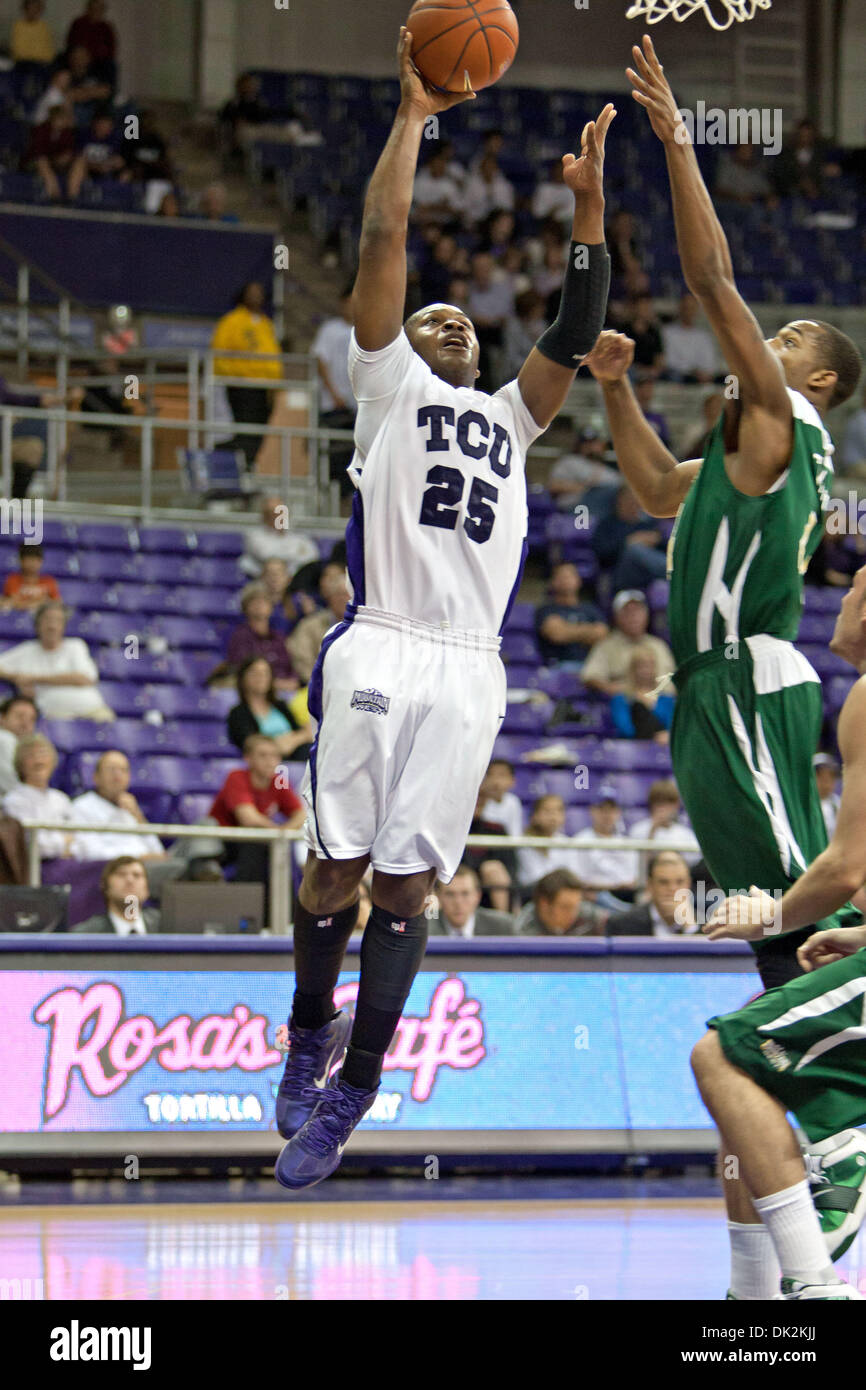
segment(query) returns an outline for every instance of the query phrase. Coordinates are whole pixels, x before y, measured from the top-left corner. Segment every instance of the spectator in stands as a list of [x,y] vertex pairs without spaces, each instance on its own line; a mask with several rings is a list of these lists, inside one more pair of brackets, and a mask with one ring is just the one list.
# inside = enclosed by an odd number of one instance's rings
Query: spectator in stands
[[[470,866],[477,872],[482,886],[482,900],[485,906],[498,911],[511,912],[512,887],[516,879],[516,852],[512,849],[500,849],[489,846],[466,846],[461,862]],[[503,835],[507,833],[503,823],[486,820],[483,811],[483,806],[486,799],[483,789],[479,789],[477,803],[469,831],[469,835]]]
[[718,161],[713,192],[716,197],[743,204],[747,204],[767,199],[772,191],[769,178],[761,166],[755,147],[743,141],[730,152],[724,152]]
[[78,796],[72,801],[73,819],[77,822],[95,827],[113,827],[100,833],[84,832],[77,835],[73,849],[75,857],[84,860],[107,860],[122,854],[133,855],[155,868],[162,882],[167,877],[178,877],[182,869],[180,865],[172,866],[172,872],[160,873],[168,858],[162,844],[156,835],[123,834],[123,828],[147,824],[147,819],[130,788],[131,770],[128,758],[121,750],[108,750],[101,755],[93,770],[93,789]]
[[570,243],[566,242],[552,243],[545,243],[542,265],[531,272],[531,285],[544,299],[545,307],[544,314],[548,322],[556,317],[557,310],[554,302],[558,292],[560,297],[565,264]]
[[564,180],[564,172],[562,163],[559,159],[552,161],[547,178],[537,184],[531,202],[531,210],[533,217],[540,221],[552,217],[566,228],[569,233],[573,223],[575,203],[573,193]]
[[53,70],[47,85],[32,110],[29,118],[31,126],[36,127],[47,121],[51,111],[58,107],[71,108],[69,90],[71,82],[71,75],[68,68],[63,67]]
[[808,571],[810,581],[843,588],[850,587],[854,575],[863,564],[866,556],[866,538],[858,532],[849,534],[833,534],[826,528]]
[[[585,685],[606,695],[613,695],[625,689],[632,655],[636,647],[649,644],[656,650],[660,672],[673,672],[676,666],[668,644],[648,633],[649,610],[644,594],[633,589],[616,593],[612,606],[614,631],[595,645],[583,668],[582,679]],[[665,687],[665,693],[670,693],[671,687]]]
[[[233,309],[218,321],[211,343],[213,352],[244,353],[253,352],[255,356],[215,357],[213,367],[215,375],[252,381],[279,380],[282,376],[282,366],[279,360],[280,349],[272,321],[264,311],[265,292],[261,283],[252,280],[243,287]],[[267,425],[271,412],[271,388],[264,385],[226,385],[227,398],[236,424]],[[242,450],[250,470],[263,440],[263,435],[239,435],[227,447]]]
[[124,182],[129,180],[130,176],[111,113],[103,111],[96,114],[91,122],[89,131],[84,138],[80,150],[69,172],[68,188],[70,200],[77,198],[85,180],[111,178]]
[[493,377],[491,355],[503,346],[505,322],[514,313],[514,293],[508,278],[497,268],[491,254],[478,251],[472,258],[472,274],[469,285],[468,312],[473,322],[480,347],[479,366],[480,374],[476,389],[487,391],[491,390]]
[[60,603],[61,597],[56,580],[50,576],[41,574],[43,550],[41,545],[24,542],[18,546],[19,570],[8,574],[4,583],[0,610],[28,611],[37,608],[49,598]]
[[[636,889],[640,870],[640,857],[637,852],[607,848],[605,841],[626,836],[621,807],[616,790],[610,785],[601,784],[590,807],[591,825],[580,831],[574,838],[574,846],[587,845],[585,849],[575,850],[571,866],[584,885],[585,896],[607,910],[616,912],[625,910]],[[598,841],[590,848],[587,842]]]
[[700,934],[695,921],[689,868],[682,856],[671,850],[664,850],[653,856],[648,865],[647,889],[648,901],[623,913],[610,916],[605,930],[609,936],[638,936],[671,937]]
[[[574,868],[574,851],[570,848],[541,847],[537,848],[524,847],[517,850],[517,883],[523,894],[527,895],[537,881],[556,868]],[[524,832],[527,836],[550,837],[564,836],[565,816],[565,803],[559,795],[545,795],[536,799]]]
[[273,606],[271,617],[271,626],[282,630],[279,621],[283,598],[291,578],[286,561],[281,557],[271,557],[263,563],[260,582]]
[[438,913],[429,920],[429,935],[436,937],[451,936],[466,939],[483,936],[510,936],[514,934],[514,919],[510,913],[491,911],[480,906],[482,895],[478,874],[466,864],[460,864],[449,884],[437,883],[435,892],[438,902]]
[[461,200],[464,219],[468,227],[478,227],[492,212],[500,210],[513,211],[515,204],[515,194],[513,186],[500,170],[496,156],[488,153],[482,159],[477,169],[468,175],[462,194]]
[[73,21],[67,34],[66,47],[70,55],[79,47],[85,50],[94,75],[114,89],[117,79],[117,66],[116,61],[117,45],[114,27],[106,18],[106,0],[88,0],[84,13]]
[[281,758],[304,757],[314,735],[309,716],[304,707],[306,718],[302,720],[295,701],[286,704],[276,693],[273,672],[266,659],[259,657],[252,657],[241,664],[237,677],[238,704],[229,711],[227,729],[229,740],[242,750],[251,734],[260,733],[272,739]]
[[833,756],[824,752],[816,754],[813,758],[816,782],[827,833],[828,841],[833,838],[840,804],[840,797],[837,791],[840,768]]
[[837,178],[841,172],[841,167],[834,157],[827,141],[820,138],[813,122],[807,118],[800,121],[773,166],[773,182],[777,192],[782,196],[798,196],[813,200],[818,199],[826,190],[827,180]]
[[612,281],[624,283],[627,278],[632,282],[642,270],[635,220],[632,213],[624,209],[619,209],[611,217],[605,230],[611,262]]
[[225,184],[219,181],[214,181],[207,185],[202,191],[199,197],[198,208],[198,216],[211,222],[228,223],[236,223],[240,220],[237,215],[227,210],[228,192]]
[[587,507],[591,517],[597,518],[608,513],[613,505],[618,490],[623,481],[619,470],[604,463],[605,440],[591,425],[578,432],[574,452],[562,455],[553,467],[546,485],[559,510],[570,512],[580,503]]
[[41,716],[48,719],[71,719],[114,720],[114,714],[107,706],[99,688],[97,668],[83,639],[65,637],[67,613],[63,604],[50,599],[37,609],[34,618],[36,636],[0,654],[0,678],[15,685],[19,693],[34,698]]
[[[42,821],[70,823],[74,820],[73,805],[66,793],[49,785],[58,763],[58,755],[52,743],[43,734],[33,733],[19,739],[14,756],[14,768],[20,783],[5,794],[2,805],[5,813],[20,821]],[[71,833],[51,830],[36,831],[40,859],[67,858],[72,853],[73,837]]]
[[262,522],[260,526],[246,530],[244,538],[244,554],[240,561],[241,568],[247,573],[256,577],[260,575],[265,561],[270,558],[279,558],[285,560],[292,578],[308,562],[319,561],[319,552],[314,540],[302,533],[290,530],[288,506],[275,496],[269,496],[262,501]]
[[88,51],[82,44],[68,49],[67,64],[70,75],[68,91],[69,100],[80,112],[75,119],[87,123],[98,105],[110,101],[114,84],[105,77],[103,67],[93,64]]
[[304,684],[308,684],[326,632],[343,619],[347,607],[351,600],[345,567],[330,563],[323,567],[319,585],[319,593],[326,606],[301,619],[286,641],[295,673]]
[[514,304],[514,313],[508,317],[505,323],[503,337],[503,357],[502,370],[504,378],[508,380],[516,378],[527,357],[546,327],[545,300],[536,290],[530,288],[517,295]]
[[469,290],[469,279],[465,277],[456,277],[450,282],[447,294],[444,301],[468,312]]
[[489,822],[501,824],[508,835],[519,836],[523,834],[523,808],[519,797],[514,793],[515,775],[513,764],[507,759],[496,757],[491,760],[481,786],[482,803],[481,814],[483,819]]
[[[47,448],[48,432],[48,420],[25,416],[16,420],[12,428],[12,499],[26,498],[30,486],[44,459]],[[84,393],[79,387],[70,387],[65,396],[57,392],[37,392],[11,385],[0,375],[0,405],[19,407],[35,406],[47,409],[65,406],[72,409],[81,404]]]
[[19,741],[35,732],[37,717],[36,705],[32,699],[17,694],[5,699],[0,706],[0,798],[19,784],[19,779],[15,767],[15,754]]
[[652,295],[640,294],[630,300],[622,330],[635,341],[634,366],[641,377],[658,375],[664,368],[664,353],[661,323],[654,306]]
[[[161,196],[156,211],[156,216],[177,218],[181,216],[181,204],[175,189],[170,189]],[[152,211],[152,209],[146,206],[145,211]],[[259,444],[260,440],[255,442]]]
[[67,105],[53,107],[47,119],[41,124],[33,128],[23,162],[27,166],[31,166],[40,177],[46,195],[52,201],[59,201],[72,194],[69,188],[69,176],[77,154],[74,120]]
[[225,103],[219,114],[220,123],[226,132],[231,154],[239,154],[254,140],[262,127],[273,123],[281,117],[291,119],[295,114],[293,110],[277,111],[271,108],[261,96],[259,79],[251,72],[243,72],[236,80],[234,97]]
[[645,418],[659,436],[666,447],[671,448],[670,434],[666,418],[661,412],[653,410],[652,406],[655,387],[655,380],[652,374],[639,373],[635,383],[635,394]]
[[15,20],[12,26],[10,41],[10,55],[19,73],[23,70],[38,73],[46,73],[55,56],[56,46],[52,32],[44,17],[44,0],[23,0],[20,17]]
[[658,654],[655,648],[640,644],[632,653],[624,690],[613,695],[610,704],[611,718],[619,737],[653,741],[666,746],[669,742],[675,700],[673,694],[656,694],[661,673],[658,668]]
[[487,252],[493,256],[497,263],[502,264],[509,253],[518,250],[518,259],[522,260],[522,254],[516,244],[516,220],[513,212],[505,210],[496,210],[489,215],[479,229],[480,235],[480,242],[477,249]]
[[411,216],[414,221],[432,222],[441,225],[452,222],[460,216],[462,204],[461,189],[450,172],[447,152],[441,148],[434,152],[428,161],[418,172],[415,179]]
[[159,932],[161,924],[159,908],[144,906],[150,894],[146,868],[140,859],[130,855],[120,855],[106,864],[100,878],[100,885],[105,901],[105,912],[94,916],[72,928],[73,932],[84,934],[115,934],[122,936]]
[[[339,314],[327,318],[318,329],[310,350],[316,361],[320,383],[319,410],[319,426],[326,429],[353,431],[357,407],[348,371],[348,356],[352,325],[352,285],[346,285],[340,297]],[[332,480],[340,482],[341,495],[349,495],[353,490],[353,485],[346,472],[354,452],[352,441],[330,441],[327,446],[329,457],[329,474]]]
[[137,116],[137,134],[126,142],[126,159],[132,178],[144,184],[146,193],[151,184],[161,187],[163,194],[174,178],[174,172],[166,141],[158,129],[153,111],[149,109],[142,109]]
[[579,600],[582,581],[577,567],[573,563],[561,562],[553,567],[548,588],[549,599],[535,610],[535,628],[542,660],[545,665],[555,665],[563,669],[580,669],[593,646],[607,636],[609,630],[598,607],[591,601]]
[[240,602],[244,620],[230,633],[225,662],[210,676],[211,680],[224,673],[223,666],[236,673],[242,664],[254,656],[263,657],[271,666],[277,691],[282,694],[296,690],[298,684],[284,640],[272,626],[270,620],[273,606],[262,583],[250,583],[241,592]]
[[425,304],[444,302],[451,302],[449,286],[459,271],[468,271],[469,264],[467,254],[450,232],[443,232],[436,241],[429,256],[419,271],[419,277],[421,298]]
[[649,516],[642,510],[636,496],[624,482],[618,491],[611,513],[600,518],[592,537],[592,547],[603,570],[610,572],[614,590],[644,587],[654,580],[664,578],[666,573],[666,549],[663,533]]
[[715,341],[707,329],[697,326],[698,302],[690,292],[685,292],[680,297],[676,319],[662,327],[662,337],[666,376],[675,381],[706,383],[713,381],[719,373],[719,361]]
[[842,445],[838,455],[841,472],[861,477],[866,476],[866,390],[864,390],[861,407],[852,413],[847,421]]
[[453,141],[446,139],[441,141],[440,148],[446,156],[448,172],[462,190],[468,171],[456,157],[456,150]]
[[480,147],[472,157],[469,164],[469,172],[473,173],[478,171],[486,158],[491,156],[498,161],[505,147],[505,134],[500,128],[489,128],[483,135]]
[[690,849],[680,852],[689,865],[697,864],[701,858],[699,845],[692,829],[680,816],[682,803],[675,781],[671,778],[664,778],[651,783],[648,795],[649,815],[634,822],[628,832],[630,837],[639,840],[651,840],[658,845],[691,845]]
[[701,459],[724,406],[724,396],[722,392],[716,391],[705,396],[702,403],[702,409],[704,428],[684,449],[682,457],[686,459]]
[[[229,773],[210,810],[210,815],[219,825],[270,828],[283,824],[291,828],[301,827],[306,817],[304,806],[289,784],[285,772],[279,765],[280,755],[275,740],[260,733],[252,733],[245,741],[243,751],[246,766]],[[235,865],[237,881],[267,883],[269,876],[269,847],[264,841],[227,844],[225,862]]]
[[526,904],[517,917],[514,934],[528,936],[580,936],[601,934],[610,914],[584,899],[582,882],[569,868],[558,868],[548,873],[535,884],[532,901]]

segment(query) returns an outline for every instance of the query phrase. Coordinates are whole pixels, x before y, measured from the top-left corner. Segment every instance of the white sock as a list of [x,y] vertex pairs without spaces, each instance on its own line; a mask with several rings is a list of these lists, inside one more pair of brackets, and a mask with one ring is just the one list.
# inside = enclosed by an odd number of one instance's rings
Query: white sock
[[814,1208],[807,1181],[803,1180],[795,1185],[762,1198],[753,1198],[753,1205],[768,1229],[784,1276],[804,1283],[819,1284],[838,1281],[830,1262],[817,1214]]
[[770,1300],[779,1292],[780,1266],[768,1228],[763,1223],[747,1224],[728,1220],[731,1255],[730,1291],[740,1300]]

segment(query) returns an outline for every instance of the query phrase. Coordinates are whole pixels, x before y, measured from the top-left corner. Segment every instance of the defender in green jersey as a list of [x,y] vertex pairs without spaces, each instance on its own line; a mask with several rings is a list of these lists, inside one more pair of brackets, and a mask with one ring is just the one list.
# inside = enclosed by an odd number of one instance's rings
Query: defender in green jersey
[[[675,774],[710,871],[728,892],[756,885],[771,895],[789,889],[826,842],[811,766],[820,728],[821,702],[818,676],[794,647],[806,562],[818,539],[832,453],[820,416],[853,393],[862,368],[858,351],[848,337],[824,321],[790,322],[768,341],[736,287],[727,241],[702,178],[687,131],[650,39],[646,35],[626,75],[665,150],[683,277],[711,323],[730,373],[725,410],[703,459],[678,463],[645,420],[627,378],[635,344],[620,334],[603,333],[586,362],[602,386],[613,442],[621,470],[648,514],[679,518],[671,554],[671,639],[676,658],[678,699],[671,742]],[[732,1252],[731,1290],[734,1297],[772,1297],[778,1288],[778,1264],[753,1205],[737,1184],[723,1182]],[[758,968],[768,989],[802,974],[794,934],[762,938],[756,945]],[[729,1136],[723,1136],[724,1154],[731,1154]]]
[[[687,132],[648,38],[627,74],[665,149],[672,190],[677,239],[685,279],[710,320],[730,370],[730,396],[702,459],[678,464],[643,417],[628,380],[634,345],[621,334],[603,333],[586,362],[602,386],[619,466],[648,514],[678,517],[669,547],[671,645],[676,659],[677,704],[671,734],[672,761],[678,785],[710,871],[725,893],[757,885],[769,893],[785,892],[827,842],[811,761],[820,737],[822,705],[819,677],[794,646],[802,607],[803,574],[822,533],[822,513],[829,500],[833,447],[820,415],[852,394],[860,375],[860,356],[850,339],[830,324],[806,319],[787,324],[769,342],[738,292],[726,240],[703,182]],[[800,974],[795,953],[801,939],[770,940],[757,946],[759,972],[768,988]]]

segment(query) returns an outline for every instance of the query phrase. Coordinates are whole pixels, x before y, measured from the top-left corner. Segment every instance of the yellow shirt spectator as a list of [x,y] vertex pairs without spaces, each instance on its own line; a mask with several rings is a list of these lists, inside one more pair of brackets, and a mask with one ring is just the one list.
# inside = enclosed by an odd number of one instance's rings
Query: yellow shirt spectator
[[[264,353],[273,354],[278,357],[280,350],[271,320],[264,314],[253,312],[244,305],[240,305],[217,322],[211,345],[214,351]],[[222,376],[267,379],[279,379],[283,374],[279,360],[249,359],[237,358],[215,358],[214,363],[214,373]]]
[[[55,57],[56,47],[50,28],[44,19],[18,18],[12,26],[10,46],[11,56],[15,62],[33,62],[45,64],[51,63]],[[38,13],[41,8],[27,6],[27,11]]]

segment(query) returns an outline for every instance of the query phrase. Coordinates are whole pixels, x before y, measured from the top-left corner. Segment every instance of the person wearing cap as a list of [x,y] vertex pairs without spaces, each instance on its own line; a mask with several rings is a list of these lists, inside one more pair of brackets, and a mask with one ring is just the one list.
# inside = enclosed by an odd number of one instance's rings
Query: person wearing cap
[[548,481],[548,489],[559,511],[570,511],[579,503],[586,505],[592,516],[606,514],[610,509],[622,480],[618,470],[605,463],[605,441],[596,429],[588,425],[577,434],[574,452],[562,456],[553,466]]
[[562,669],[579,669],[595,644],[607,636],[609,630],[600,610],[593,602],[579,599],[582,581],[579,572],[574,564],[562,562],[553,567],[548,588],[549,600],[537,607],[535,617],[536,636],[544,665],[555,665]]
[[[594,646],[582,670],[582,680],[585,685],[609,696],[625,691],[632,657],[637,648],[647,646],[654,650],[660,675],[672,672],[674,668],[673,655],[665,642],[648,632],[649,620],[649,608],[644,594],[638,590],[622,590],[615,595],[612,606],[614,630]],[[668,695],[674,694],[673,686],[669,683],[659,692]]]
[[662,530],[641,507],[632,489],[624,482],[617,492],[612,510],[599,521],[592,538],[592,547],[602,569],[611,572],[614,589],[633,588],[646,585],[656,579],[664,578],[666,573],[666,545]]
[[840,797],[836,790],[840,771],[838,763],[829,753],[818,753],[813,758],[813,765],[822,812],[827,830],[828,839],[832,839],[834,835],[840,802]]
[[585,896],[597,904],[613,912],[627,911],[637,886],[640,869],[639,852],[611,849],[598,842],[623,837],[626,833],[622,820],[622,810],[616,789],[611,784],[601,784],[590,808],[591,826],[583,829],[574,838],[575,846],[587,845],[574,854],[572,866],[584,885]]
[[665,938],[699,934],[693,911],[690,871],[683,857],[673,850],[663,850],[653,856],[648,865],[647,884],[648,900],[642,905],[608,918],[606,933],[610,936],[649,936]]

